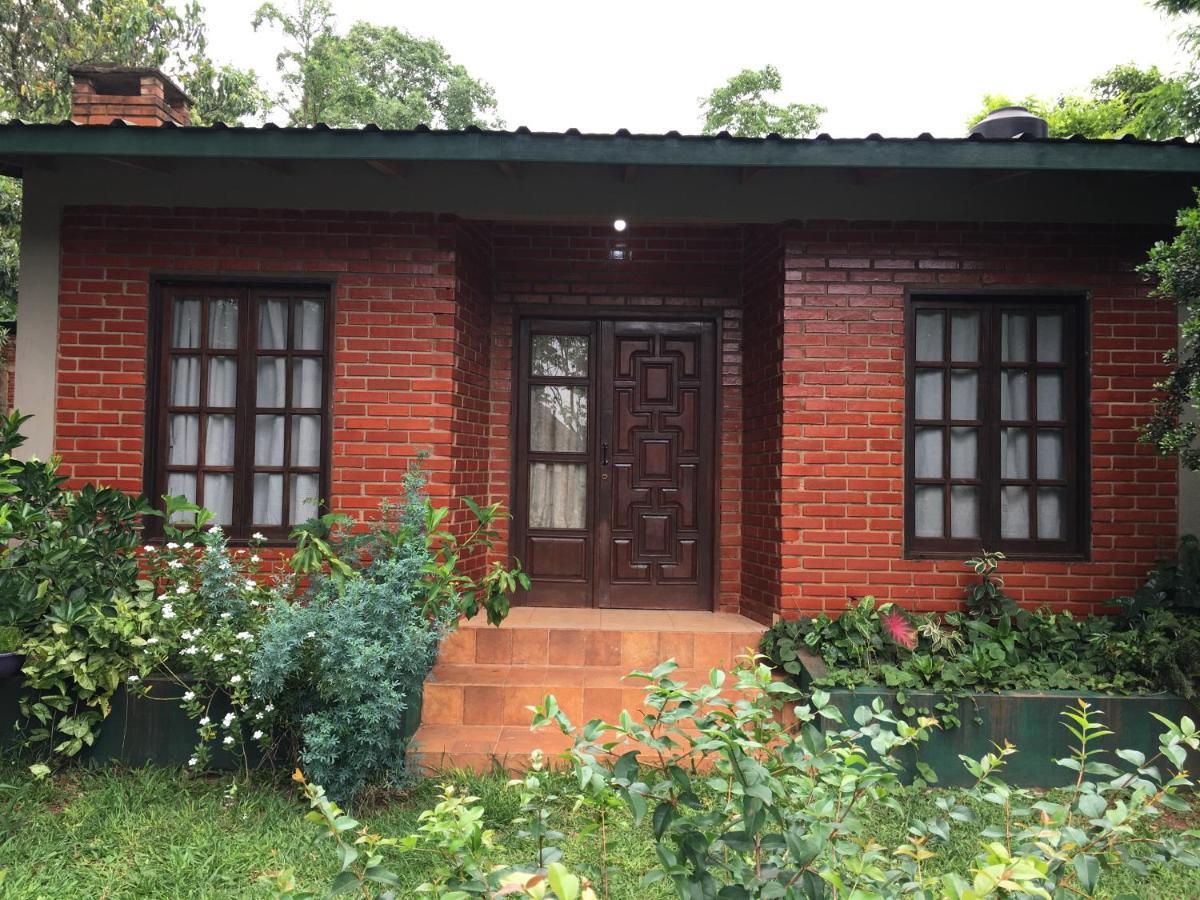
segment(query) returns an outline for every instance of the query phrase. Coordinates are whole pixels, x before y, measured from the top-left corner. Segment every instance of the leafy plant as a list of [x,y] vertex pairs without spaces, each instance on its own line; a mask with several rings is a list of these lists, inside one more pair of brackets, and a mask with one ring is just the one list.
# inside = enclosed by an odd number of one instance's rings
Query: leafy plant
[[15,626],[0,626],[0,653],[15,653],[19,651],[24,639],[21,630]]
[[1183,535],[1175,558],[1163,560],[1148,573],[1146,582],[1131,595],[1117,598],[1116,602],[1126,617],[1132,617],[1144,612],[1157,609],[1168,609],[1200,614],[1200,538],[1194,535]]
[[1000,563],[1006,558],[1003,553],[996,551],[991,552],[983,551],[980,557],[967,560],[965,565],[972,568],[980,580],[967,589],[965,602],[968,613],[972,616],[988,620],[996,620],[1002,617],[1016,615],[1019,609],[1015,601],[1003,591],[1004,581],[998,571]]

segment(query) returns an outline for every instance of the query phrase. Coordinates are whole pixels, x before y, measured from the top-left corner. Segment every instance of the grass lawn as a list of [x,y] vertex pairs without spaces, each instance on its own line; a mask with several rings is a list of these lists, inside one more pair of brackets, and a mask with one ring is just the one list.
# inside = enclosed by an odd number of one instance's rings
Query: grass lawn
[[[303,888],[324,889],[336,867],[330,847],[303,818],[304,806],[288,783],[259,781],[234,785],[231,779],[190,779],[170,770],[73,770],[41,783],[31,782],[22,768],[0,764],[0,783],[11,786],[0,792],[0,868],[7,871],[0,885],[0,898],[213,898],[270,897],[270,890],[256,881],[261,874],[287,867],[295,871]],[[479,777],[457,774],[419,783],[411,791],[378,798],[355,813],[376,831],[398,836],[410,829],[420,811],[434,803],[440,784],[452,781],[483,800],[487,821],[503,849],[497,860],[523,862],[531,856],[530,845],[517,837],[518,796],[501,775]],[[612,879],[612,900],[651,900],[673,896],[665,886],[641,887],[638,880],[655,858],[647,827],[634,827],[628,819],[617,821],[611,833],[612,864],[621,870]],[[1146,898],[1200,898],[1200,872],[1180,867],[1158,872],[1148,880],[1123,872],[1100,882],[1104,898],[1123,893]],[[938,865],[965,868],[975,852],[976,837],[961,825],[952,844],[938,848]],[[397,896],[410,897],[426,874],[419,856],[394,856],[390,863],[406,883]],[[564,842],[565,862],[572,866],[597,859],[595,839],[573,837]],[[884,846],[898,843],[907,823],[890,812],[882,812],[874,834]],[[932,792],[913,792],[906,797],[908,813],[915,818],[929,813]],[[554,825],[562,831],[571,832],[570,801],[563,800]]]

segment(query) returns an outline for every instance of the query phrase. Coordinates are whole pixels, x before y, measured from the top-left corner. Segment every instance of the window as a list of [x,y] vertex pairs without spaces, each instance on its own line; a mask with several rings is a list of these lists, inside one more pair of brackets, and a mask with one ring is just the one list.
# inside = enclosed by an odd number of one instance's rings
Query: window
[[1025,557],[1080,557],[1085,551],[1086,460],[1084,450],[1085,375],[1082,304],[1063,298],[914,298],[906,321],[906,467],[905,534],[907,551],[914,555],[964,556],[985,548]]
[[151,419],[148,489],[153,497],[182,495],[209,510],[232,538],[244,538],[259,530],[271,538],[285,538],[291,526],[318,514],[317,499],[328,497],[328,461],[329,305],[327,289],[213,285],[164,285],[158,306],[157,387]]

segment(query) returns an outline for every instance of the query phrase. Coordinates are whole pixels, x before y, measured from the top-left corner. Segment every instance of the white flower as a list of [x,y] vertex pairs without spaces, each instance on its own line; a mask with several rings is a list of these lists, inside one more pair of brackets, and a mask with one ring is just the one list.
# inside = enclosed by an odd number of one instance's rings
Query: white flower
[[199,726],[205,726],[209,725],[211,721],[208,716],[203,716],[199,721]]
[[316,632],[314,631],[309,631],[306,636],[308,639],[312,639],[316,637]]
[[256,582],[252,579],[247,579],[245,582],[245,589],[250,591],[256,590],[258,586]]
[[168,562],[168,567],[172,569],[179,569],[183,568],[183,562],[178,559],[173,559]]
[[157,600],[161,602],[167,600],[169,596],[165,593],[157,595]]
[[224,654],[219,652],[213,654],[212,659],[215,662],[221,662],[224,658]]
[[256,541],[265,541],[267,537],[260,532],[256,532],[252,534],[252,539]]
[[256,600],[252,600],[250,604],[251,606],[256,608],[260,606],[261,604]]
[[174,542],[169,542],[165,545],[167,549],[174,550],[179,548],[178,544]]
[[146,645],[154,645],[160,642],[156,636],[152,636],[146,640]]
[[189,760],[187,765],[190,767],[195,767],[198,763],[198,759],[195,757],[191,757]]
[[190,646],[181,650],[180,653],[183,655],[195,655],[197,652],[197,648],[194,646]]
[[263,732],[260,730],[256,730],[251,737],[255,740],[260,740],[263,736]]
[[154,553],[157,549],[152,545],[145,545],[143,549],[145,553]]
[[260,721],[264,718],[264,713],[262,712],[257,712],[254,717],[255,721]]
[[135,684],[140,681],[139,675],[130,675],[127,680],[131,684]]
[[229,612],[222,612],[219,617],[222,621],[231,618],[232,614]]
[[242,675],[236,674],[230,678],[230,684],[235,685],[241,683],[242,679]]
[[184,549],[192,549],[195,545],[191,542],[186,542],[182,545]]
[[180,636],[182,640],[187,641],[191,641],[193,638],[193,633],[189,630],[184,630]]
[[195,693],[189,690],[184,694],[182,699],[186,702],[190,702],[195,699]]
[[225,737],[223,741],[223,745],[229,746],[234,743],[234,739],[231,735]]
[[274,710],[273,704],[268,703],[264,708],[265,713],[266,712],[270,712]]
[[235,718],[233,713],[227,713],[222,721],[222,725],[227,729],[231,725]]
[[261,557],[256,554],[250,556],[250,561],[253,563],[257,563],[261,562]]
[[169,620],[175,618],[175,613],[172,604],[166,602],[161,609],[161,614],[164,619]]
[[253,641],[253,635],[249,632],[245,631],[241,631],[235,635],[236,640],[249,641]]
[[180,584],[176,589],[176,594],[180,595],[184,595],[188,593],[190,589],[187,584]]

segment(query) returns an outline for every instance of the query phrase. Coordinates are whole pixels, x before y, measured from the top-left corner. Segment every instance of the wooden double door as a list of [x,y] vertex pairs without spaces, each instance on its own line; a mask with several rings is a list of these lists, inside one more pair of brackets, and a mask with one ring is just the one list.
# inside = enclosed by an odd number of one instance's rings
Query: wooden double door
[[713,609],[714,506],[716,459],[714,424],[717,371],[715,323],[708,321],[639,321],[600,319],[521,319],[517,357],[513,517],[513,550],[533,581],[517,602],[544,606],[668,609]]

